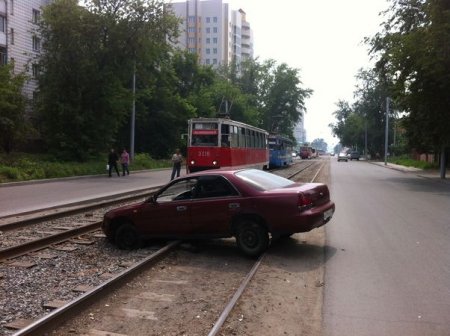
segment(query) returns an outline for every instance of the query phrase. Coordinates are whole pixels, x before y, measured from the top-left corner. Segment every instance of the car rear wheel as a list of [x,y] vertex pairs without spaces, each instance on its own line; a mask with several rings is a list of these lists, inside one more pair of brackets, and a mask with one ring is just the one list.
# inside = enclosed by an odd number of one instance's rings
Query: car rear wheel
[[245,254],[249,256],[257,256],[266,250],[269,244],[269,238],[268,231],[261,225],[257,223],[252,220],[244,220],[239,224],[236,235],[236,240],[238,248]]
[[124,249],[127,250],[139,248],[142,244],[142,240],[139,234],[133,225],[129,223],[123,223],[117,228],[115,236],[115,241],[117,245],[120,249]]

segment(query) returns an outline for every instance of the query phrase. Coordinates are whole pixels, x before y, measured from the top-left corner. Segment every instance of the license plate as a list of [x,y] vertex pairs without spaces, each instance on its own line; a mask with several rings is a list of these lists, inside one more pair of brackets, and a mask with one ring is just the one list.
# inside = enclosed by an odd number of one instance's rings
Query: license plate
[[332,217],[333,213],[333,209],[328,209],[330,210],[325,211],[323,215],[324,215],[324,220],[327,220]]

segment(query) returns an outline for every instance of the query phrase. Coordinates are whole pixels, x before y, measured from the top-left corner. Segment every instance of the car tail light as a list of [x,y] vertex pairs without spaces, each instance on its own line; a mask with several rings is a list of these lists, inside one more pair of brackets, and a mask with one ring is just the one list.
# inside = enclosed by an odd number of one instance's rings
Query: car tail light
[[309,196],[309,195],[303,193],[299,193],[298,196],[298,208],[302,211],[309,209],[313,206],[313,201]]

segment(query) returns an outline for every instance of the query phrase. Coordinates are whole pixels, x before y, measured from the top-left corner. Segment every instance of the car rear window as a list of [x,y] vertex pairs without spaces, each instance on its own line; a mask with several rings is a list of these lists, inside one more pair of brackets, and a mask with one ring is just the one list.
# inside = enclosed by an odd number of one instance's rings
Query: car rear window
[[288,179],[269,173],[260,170],[252,169],[237,172],[235,175],[242,180],[246,182],[257,189],[262,191],[275,189],[279,188],[283,188],[294,184],[294,182]]

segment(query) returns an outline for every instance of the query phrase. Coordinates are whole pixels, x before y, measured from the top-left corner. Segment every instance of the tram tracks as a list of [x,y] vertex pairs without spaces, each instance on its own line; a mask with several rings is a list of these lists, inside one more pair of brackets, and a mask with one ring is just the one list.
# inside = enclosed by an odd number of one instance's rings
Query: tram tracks
[[[209,318],[210,322],[208,322],[208,324],[216,326],[220,323],[220,318],[217,320]],[[301,170],[304,171],[309,168],[313,166],[314,163],[308,163],[308,166],[306,167],[302,167]],[[25,333],[24,335],[29,335],[33,334],[33,335],[37,334],[36,331],[38,329],[34,329],[35,327],[32,328],[33,332],[31,333]],[[101,292],[105,293],[107,291],[103,290],[100,290],[97,288],[97,292]],[[300,172],[296,170],[292,176],[294,176],[298,174]],[[92,293],[88,295],[90,296],[88,297],[95,297],[94,293]],[[105,288],[109,286],[103,287],[102,286],[104,285],[99,285],[98,287],[101,288]],[[211,334],[214,328],[209,331],[211,336],[215,334]],[[50,319],[53,313],[53,312],[49,314],[48,315]],[[250,268],[253,270],[255,266],[254,265],[251,267],[247,267]],[[241,294],[245,287],[245,286],[241,289]],[[216,316],[216,317],[220,315],[218,313],[214,315]],[[22,335],[20,332],[22,332],[21,330],[17,335]],[[59,313],[55,313],[56,316],[57,314],[59,319]],[[60,335],[65,335],[65,333],[60,333]],[[48,328],[48,324],[47,327],[43,327],[44,329],[42,330],[45,330],[45,328]],[[88,294],[89,293],[84,293],[83,296]],[[50,326],[53,323],[55,322],[50,322]],[[223,320],[227,318],[225,317],[221,319]],[[28,330],[25,327],[24,331]],[[206,334],[203,332],[199,334]],[[145,253],[144,251],[140,251],[140,253],[144,252]],[[253,273],[256,272],[256,269],[255,269]],[[108,252],[108,251],[104,254],[106,255]],[[128,335],[132,335],[134,333],[132,333]],[[139,258],[142,259],[142,256]],[[230,252],[228,249],[228,253]],[[0,273],[1,275],[1,271],[0,269]],[[231,307],[230,311],[232,309]],[[183,265],[184,267],[184,262]],[[131,270],[130,272],[132,273]],[[140,271],[135,271],[138,272]],[[113,287],[115,286],[110,286]],[[99,299],[94,299],[97,300]],[[228,304],[227,307],[229,306]],[[287,172],[286,170],[285,172]],[[85,302],[87,302],[86,300]],[[59,307],[58,309],[60,309]],[[222,316],[221,314],[220,316]],[[195,318],[197,318],[196,316]],[[189,324],[188,322],[187,324]],[[39,328],[41,328],[40,326]],[[162,334],[164,334],[163,332]],[[95,289],[94,290],[95,292]],[[172,317],[173,319],[173,316]],[[216,328],[217,330],[217,327]],[[47,330],[48,332],[48,329]]]

